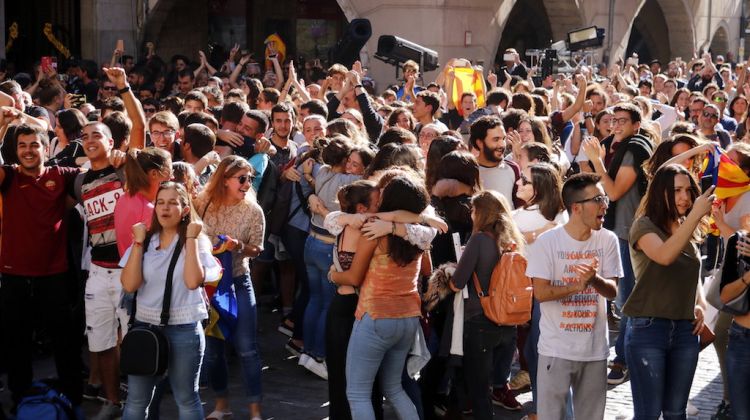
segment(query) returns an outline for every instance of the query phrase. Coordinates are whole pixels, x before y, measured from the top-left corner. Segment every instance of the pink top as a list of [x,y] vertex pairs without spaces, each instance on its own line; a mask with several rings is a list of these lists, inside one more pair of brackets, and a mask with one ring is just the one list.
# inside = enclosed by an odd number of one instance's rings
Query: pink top
[[132,196],[126,193],[119,198],[114,211],[116,240],[119,253],[122,256],[132,243],[132,226],[140,222],[144,222],[149,229],[154,208],[154,204],[139,192]]

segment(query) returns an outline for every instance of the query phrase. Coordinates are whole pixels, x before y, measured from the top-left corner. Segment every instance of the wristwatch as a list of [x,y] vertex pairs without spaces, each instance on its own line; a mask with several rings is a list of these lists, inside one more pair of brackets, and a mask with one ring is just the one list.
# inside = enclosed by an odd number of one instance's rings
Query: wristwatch
[[129,85],[127,85],[123,88],[118,90],[118,95],[121,95],[130,91],[131,91],[131,89]]
[[591,118],[593,118],[593,114],[589,112],[585,113],[584,114],[584,119]]

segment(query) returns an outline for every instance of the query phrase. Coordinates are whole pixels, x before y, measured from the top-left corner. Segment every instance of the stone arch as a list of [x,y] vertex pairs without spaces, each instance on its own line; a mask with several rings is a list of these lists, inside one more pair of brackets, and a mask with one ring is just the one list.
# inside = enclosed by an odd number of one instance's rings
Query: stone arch
[[[613,62],[620,58],[624,58],[628,47],[635,21],[646,6],[645,14],[655,6],[646,3],[655,3],[665,18],[666,33],[668,38],[667,42],[659,37],[651,36],[654,41],[648,46],[661,51],[662,47],[655,44],[662,44],[666,50],[667,58],[680,57],[687,58],[691,57],[696,43],[696,34],[692,9],[688,0],[640,0],[635,4],[623,1],[617,2],[615,11],[616,19],[614,31],[610,34],[614,37],[613,48],[609,58]],[[657,28],[644,28],[648,30]]]
[[207,45],[208,22],[205,18],[209,12],[207,2],[196,2],[192,7],[185,7],[180,0],[157,0],[148,13],[148,17],[139,43],[143,44],[151,40],[159,40],[157,47],[157,52],[163,59],[168,60],[173,54],[185,54],[185,45]]
[[729,50],[729,41],[728,32],[729,34],[728,26],[726,21],[722,21],[718,26],[714,32],[710,43],[709,48],[713,55],[726,55]]
[[[561,40],[566,39],[567,32],[585,26],[582,14],[577,0],[523,0],[507,4],[503,1],[497,15],[503,16],[503,20],[498,22],[497,41],[493,44],[497,47],[492,56],[498,62],[502,61],[502,52],[509,47],[514,47],[522,53],[527,49],[543,49],[549,47],[550,43]],[[549,19],[552,15],[555,19]]]

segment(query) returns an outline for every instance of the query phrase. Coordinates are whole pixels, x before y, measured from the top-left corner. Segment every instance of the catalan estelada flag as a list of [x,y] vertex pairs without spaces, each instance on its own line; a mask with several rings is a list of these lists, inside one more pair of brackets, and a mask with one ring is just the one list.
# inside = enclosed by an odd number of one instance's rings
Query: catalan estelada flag
[[473,68],[465,67],[456,67],[454,70],[454,77],[453,92],[451,92],[451,99],[459,113],[463,117],[463,110],[461,106],[461,97],[464,92],[474,92],[477,98],[477,107],[480,108],[484,107],[485,101],[484,77],[482,72]]
[[724,199],[740,195],[745,192],[750,191],[750,178],[734,161],[733,162],[721,148],[717,147],[714,153],[709,153],[703,164],[702,170],[703,176],[711,176],[713,185],[716,187],[714,193],[718,199]]
[[226,246],[227,238],[223,235],[218,235],[219,240],[218,244],[214,246],[212,253],[219,261],[223,268],[221,276],[216,279],[207,280],[204,285],[211,307],[209,313],[209,319],[206,328],[206,334],[213,337],[226,340],[230,340],[237,324],[237,302],[235,292],[233,287],[232,270],[232,255]]

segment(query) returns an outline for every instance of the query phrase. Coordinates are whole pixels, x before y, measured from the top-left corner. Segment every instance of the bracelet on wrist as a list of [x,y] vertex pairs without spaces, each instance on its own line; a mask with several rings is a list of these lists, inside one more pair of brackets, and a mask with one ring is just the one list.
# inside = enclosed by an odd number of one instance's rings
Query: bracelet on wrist
[[395,236],[396,236],[396,223],[394,222],[392,222],[392,227],[391,234]]
[[186,239],[197,239],[197,236],[186,236]]

